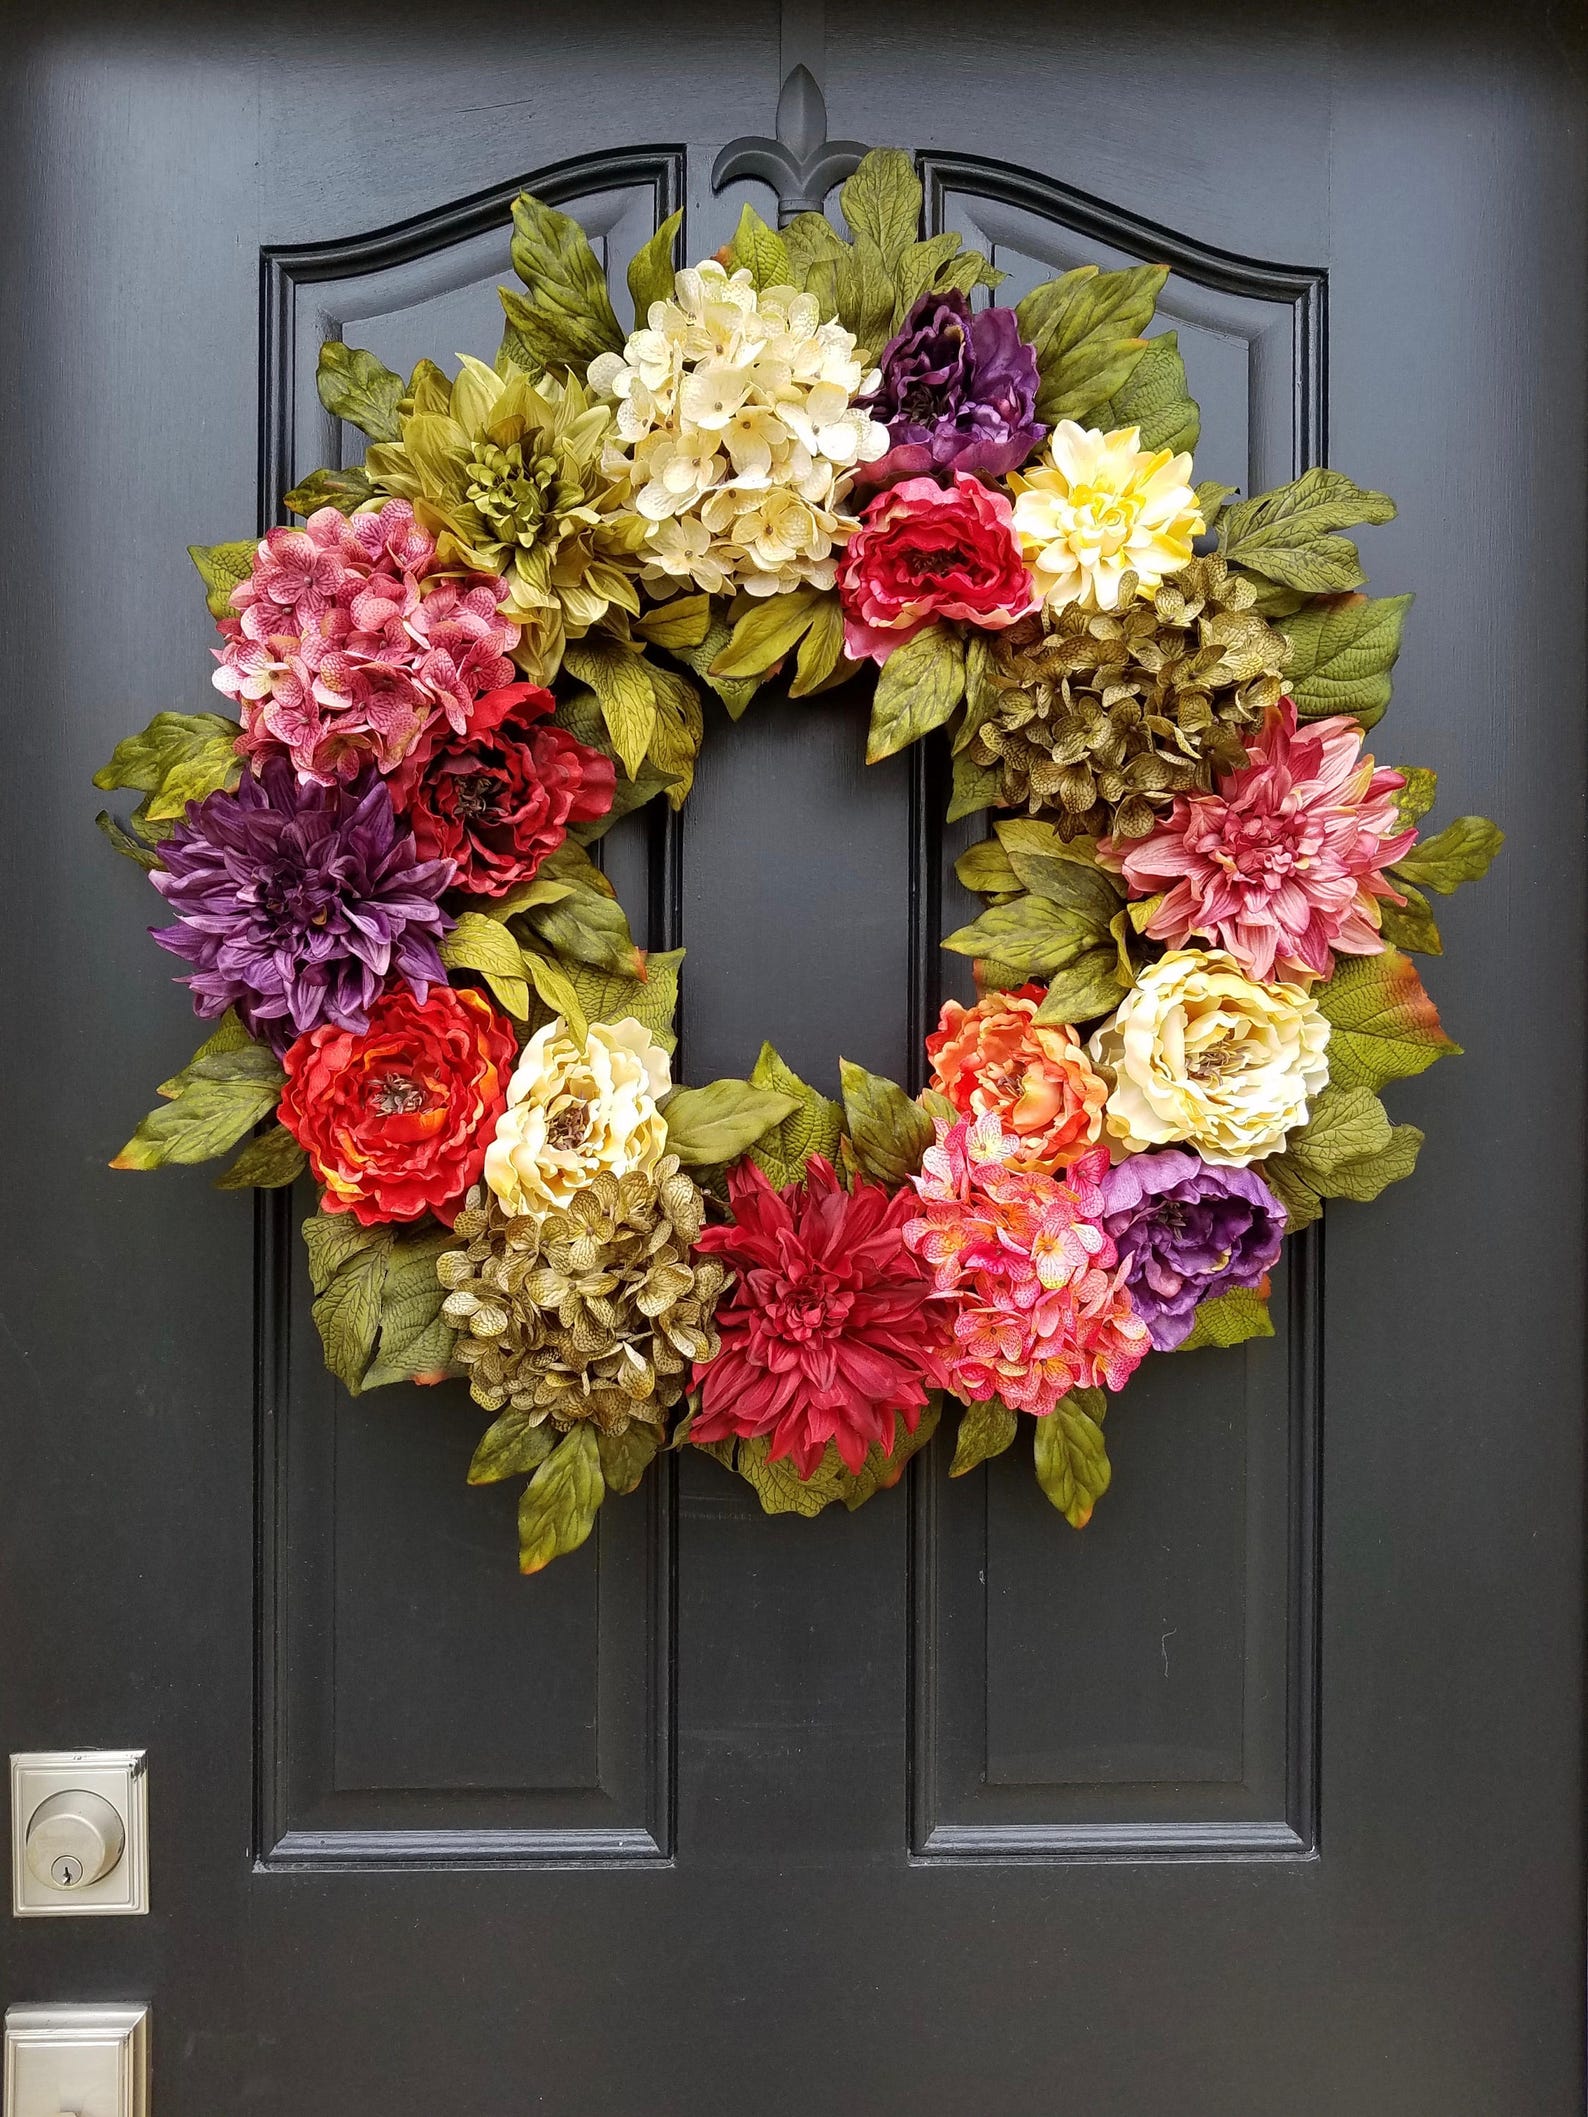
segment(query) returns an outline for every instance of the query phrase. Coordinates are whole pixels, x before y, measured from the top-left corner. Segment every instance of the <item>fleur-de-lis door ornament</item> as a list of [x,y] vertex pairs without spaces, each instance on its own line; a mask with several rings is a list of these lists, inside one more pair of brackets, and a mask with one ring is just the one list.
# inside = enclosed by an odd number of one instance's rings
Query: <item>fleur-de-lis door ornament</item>
[[712,173],[712,190],[719,192],[734,179],[748,177],[768,182],[777,193],[779,228],[803,212],[821,212],[829,192],[854,172],[867,150],[863,143],[850,140],[831,141],[827,136],[827,110],[821,88],[806,66],[798,64],[788,73],[780,92],[776,117],[776,137],[744,136],[729,142],[717,156]]

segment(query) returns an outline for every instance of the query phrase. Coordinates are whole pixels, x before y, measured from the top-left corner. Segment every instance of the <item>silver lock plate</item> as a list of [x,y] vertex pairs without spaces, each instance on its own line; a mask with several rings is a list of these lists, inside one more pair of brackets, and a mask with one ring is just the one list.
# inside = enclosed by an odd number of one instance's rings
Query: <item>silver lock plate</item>
[[145,2006],[15,2006],[6,2013],[4,2044],[4,2117],[149,2117],[149,2009]]
[[148,1911],[147,1771],[143,1750],[14,1753],[10,1760],[13,1913],[19,1917],[143,1914]]

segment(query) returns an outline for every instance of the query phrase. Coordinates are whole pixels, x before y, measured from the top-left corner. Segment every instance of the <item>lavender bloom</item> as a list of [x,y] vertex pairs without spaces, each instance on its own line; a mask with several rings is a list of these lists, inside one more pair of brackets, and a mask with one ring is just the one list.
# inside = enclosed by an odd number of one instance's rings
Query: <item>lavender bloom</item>
[[1020,467],[1044,438],[1048,428],[1033,417],[1039,378],[1034,349],[1020,338],[1012,310],[992,307],[973,315],[965,295],[952,290],[922,295],[912,307],[901,331],[883,348],[879,387],[858,405],[890,430],[891,447],[878,461],[858,466],[857,485],[880,488],[919,475],[946,477],[957,470],[993,481]]
[[1208,1295],[1256,1286],[1278,1258],[1286,1221],[1285,1209],[1252,1169],[1208,1165],[1192,1152],[1170,1149],[1131,1156],[1103,1177],[1103,1225],[1116,1244],[1136,1310],[1158,1351],[1173,1350],[1190,1334],[1196,1305]]
[[352,784],[300,783],[285,755],[275,755],[231,791],[219,791],[194,804],[160,851],[165,865],[150,876],[176,915],[176,924],[152,932],[157,943],[195,966],[189,984],[199,1016],[213,1019],[233,1005],[247,1029],[279,1052],[306,1031],[327,1022],[358,1032],[367,1027],[367,1009],[394,977],[407,981],[422,1004],[430,984],[446,982],[436,943],[454,922],[436,902],[455,866],[447,859],[419,861],[412,833],[399,829],[386,784],[369,770]]

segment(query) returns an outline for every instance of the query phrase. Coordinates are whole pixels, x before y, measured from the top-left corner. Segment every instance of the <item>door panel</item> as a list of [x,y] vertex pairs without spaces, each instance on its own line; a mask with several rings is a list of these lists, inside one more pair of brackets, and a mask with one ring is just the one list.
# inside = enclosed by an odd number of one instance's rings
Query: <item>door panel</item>
[[[9,1748],[140,1742],[151,1751],[152,1916],[0,1928],[0,1997],[153,1999],[157,2117],[672,2117],[672,2112],[1015,2117],[1567,2117],[1583,2100],[1581,1213],[1584,203],[1578,26],[1541,0],[1503,10],[1335,0],[1107,15],[928,0],[833,9],[597,0],[576,10],[128,7],[71,1],[14,16],[4,153],[16,260],[5,286],[11,708],[7,782],[10,1196],[0,1528],[0,1732]],[[991,247],[1018,292],[1059,266],[1159,256],[1205,424],[1197,475],[1261,488],[1323,459],[1395,494],[1402,514],[1364,543],[1376,593],[1416,589],[1385,756],[1440,767],[1442,814],[1493,813],[1511,836],[1488,888],[1451,908],[1436,991],[1465,1056],[1394,1097],[1429,1136],[1417,1177],[1297,1248],[1270,1342],[1144,1371],[1110,1419],[1116,1486],[1076,1537],[1008,1459],[951,1483],[942,1443],[860,1514],[774,1521],[714,1462],[690,1459],[608,1509],[586,1551],[525,1582],[510,1567],[512,1494],[463,1484],[479,1420],[454,1389],[344,1397],[320,1370],[289,1201],[250,1216],[193,1172],[122,1178],[102,1166],[195,1036],[147,941],[148,887],[93,839],[90,777],[130,720],[206,703],[207,625],[182,546],[235,536],[339,439],[313,397],[313,349],[331,331],[396,363],[494,347],[510,197],[527,171],[603,240],[612,277],[664,211],[685,205],[689,255],[711,252],[765,185],[709,186],[724,140],[771,131],[780,81],[798,59],[821,74],[835,134],[917,150],[933,219]],[[682,818],[626,824],[604,854],[639,934],[688,951],[681,1016],[686,1077],[743,1071],[763,1036],[830,1088],[839,1054],[908,1077],[943,991],[937,935],[965,915],[951,863],[980,824],[942,825],[946,762],[930,748],[867,772],[860,704],[844,695],[709,715],[700,779]]]

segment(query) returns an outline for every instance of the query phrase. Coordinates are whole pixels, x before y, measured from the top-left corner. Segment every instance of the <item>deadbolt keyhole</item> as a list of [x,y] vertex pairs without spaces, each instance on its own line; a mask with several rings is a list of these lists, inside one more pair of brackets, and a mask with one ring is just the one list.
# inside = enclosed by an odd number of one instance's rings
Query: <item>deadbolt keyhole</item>
[[56,1886],[62,1888],[74,1888],[81,1882],[83,1874],[82,1863],[75,1857],[64,1855],[54,1861],[51,1868],[51,1878]]

